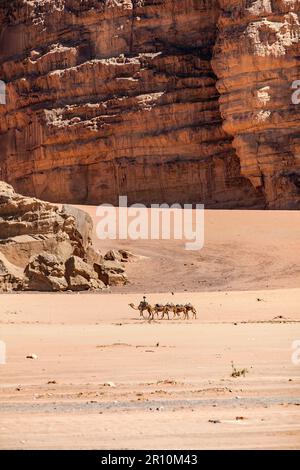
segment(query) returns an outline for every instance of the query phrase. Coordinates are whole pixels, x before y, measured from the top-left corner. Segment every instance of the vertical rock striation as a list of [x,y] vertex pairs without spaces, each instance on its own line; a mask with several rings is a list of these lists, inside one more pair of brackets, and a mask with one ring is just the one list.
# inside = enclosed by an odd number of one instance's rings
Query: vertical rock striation
[[262,190],[269,208],[300,208],[300,104],[292,103],[292,85],[300,76],[300,0],[219,0],[222,8],[219,20],[219,34],[214,51],[213,68],[219,79],[217,87],[221,95],[220,104],[224,130],[234,137],[233,145],[240,160],[242,174],[249,179],[256,188]]
[[0,76],[7,84],[7,105],[0,105],[0,178],[12,183],[19,192],[56,202],[85,203],[118,203],[118,195],[128,195],[129,203],[138,202],[203,202],[209,207],[299,207],[299,107],[291,104],[291,83],[299,72],[299,1],[194,0],[13,0],[9,2],[0,0]]

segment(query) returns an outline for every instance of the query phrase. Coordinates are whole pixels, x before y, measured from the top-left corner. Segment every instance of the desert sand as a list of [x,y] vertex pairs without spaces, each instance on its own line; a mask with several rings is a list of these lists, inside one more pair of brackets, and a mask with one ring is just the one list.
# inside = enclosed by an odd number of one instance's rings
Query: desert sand
[[[8,360],[0,368],[1,431],[0,444],[1,449],[237,449],[300,449],[300,366],[292,361],[292,343],[300,337],[300,218],[298,212],[222,211],[205,211],[205,247],[199,252],[185,252],[180,241],[100,241],[95,238],[95,242],[103,252],[111,247],[124,247],[141,256],[138,260],[129,264],[127,269],[131,283],[123,289],[113,288],[110,293],[16,294],[1,294],[0,325],[0,339],[6,342]],[[198,310],[198,320],[146,321],[127,305],[131,302],[138,303],[145,292],[150,302],[192,302]],[[237,369],[247,369],[245,376],[232,377],[232,362]],[[90,213],[96,222],[95,207],[87,207]],[[37,359],[25,358],[36,353]]]

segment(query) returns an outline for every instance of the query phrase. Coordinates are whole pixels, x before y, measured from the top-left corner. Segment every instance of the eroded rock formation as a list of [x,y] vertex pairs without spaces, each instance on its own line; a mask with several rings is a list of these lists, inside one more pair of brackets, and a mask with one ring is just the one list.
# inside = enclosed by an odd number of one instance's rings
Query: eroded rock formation
[[123,263],[133,256],[127,251],[121,259],[121,253],[116,252],[115,259],[110,261],[105,258],[111,258],[111,252],[103,256],[93,248],[91,237],[93,224],[89,215],[77,208],[63,205],[62,210],[54,204],[17,194],[11,186],[4,182],[0,182],[0,291],[19,290],[23,289],[45,291],[62,291],[69,290],[76,291],[94,289],[100,290],[112,285],[124,285],[127,281]]
[[0,20],[3,27],[0,39],[0,76],[7,84],[7,105],[0,105],[0,178],[12,183],[20,192],[57,202],[86,203],[118,202],[118,195],[127,195],[130,202],[203,202],[209,207],[299,207],[299,108],[291,103],[291,82],[299,77],[299,0],[12,0],[0,3]]
[[300,0],[255,0],[250,1],[232,0],[219,0],[222,8],[218,24],[220,31],[214,51],[213,67],[219,79],[217,87],[221,94],[220,107],[223,119],[223,127],[227,133],[234,137],[233,145],[240,160],[242,174],[250,180],[253,186],[262,190],[269,208],[300,208],[300,105],[292,103],[292,85],[296,80],[300,80]]

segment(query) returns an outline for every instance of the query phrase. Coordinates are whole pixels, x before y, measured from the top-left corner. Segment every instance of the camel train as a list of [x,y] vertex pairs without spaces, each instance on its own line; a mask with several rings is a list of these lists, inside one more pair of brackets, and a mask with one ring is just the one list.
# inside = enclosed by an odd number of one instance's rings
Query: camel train
[[193,320],[197,318],[197,312],[194,306],[190,303],[182,305],[183,304],[178,304],[168,303],[164,305],[162,304],[156,304],[153,306],[146,301],[146,297],[143,297],[143,301],[140,302],[138,306],[136,306],[132,303],[128,304],[131,308],[140,312],[140,317],[144,318],[144,312],[148,313],[148,320],[154,320],[155,316],[162,321],[166,317],[169,321],[170,317],[170,313],[173,314],[173,319],[177,318],[177,319],[181,318],[181,313],[183,319],[189,319],[189,315],[191,312]]

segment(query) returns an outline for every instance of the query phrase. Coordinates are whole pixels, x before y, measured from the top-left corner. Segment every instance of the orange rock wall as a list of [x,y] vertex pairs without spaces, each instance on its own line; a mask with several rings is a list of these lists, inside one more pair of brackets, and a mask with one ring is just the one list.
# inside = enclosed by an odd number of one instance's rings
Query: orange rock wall
[[218,23],[219,33],[214,51],[213,68],[218,77],[217,88],[221,95],[220,104],[224,130],[234,137],[233,145],[240,160],[242,174],[249,179],[254,186],[262,191],[268,207],[277,209],[292,208],[300,208],[300,104],[292,103],[292,96],[295,91],[292,86],[295,81],[300,79],[300,0],[257,0],[253,1],[227,0],[219,0],[222,8]]
[[[0,78],[7,83],[7,105],[0,105],[0,178],[14,185],[19,192],[56,202],[85,203],[117,203],[119,195],[128,195],[129,203],[138,202],[203,202],[209,207],[296,207],[300,199],[298,182],[299,158],[299,107],[291,104],[291,80],[296,78],[299,70],[299,2],[286,1],[146,0],[14,0],[0,3],[0,21],[3,26],[0,38]],[[273,22],[284,37],[280,56],[274,57],[272,46],[260,47],[257,38],[267,41],[268,33],[256,33],[262,28],[261,21]],[[268,14],[262,10],[268,3],[275,10]]]

